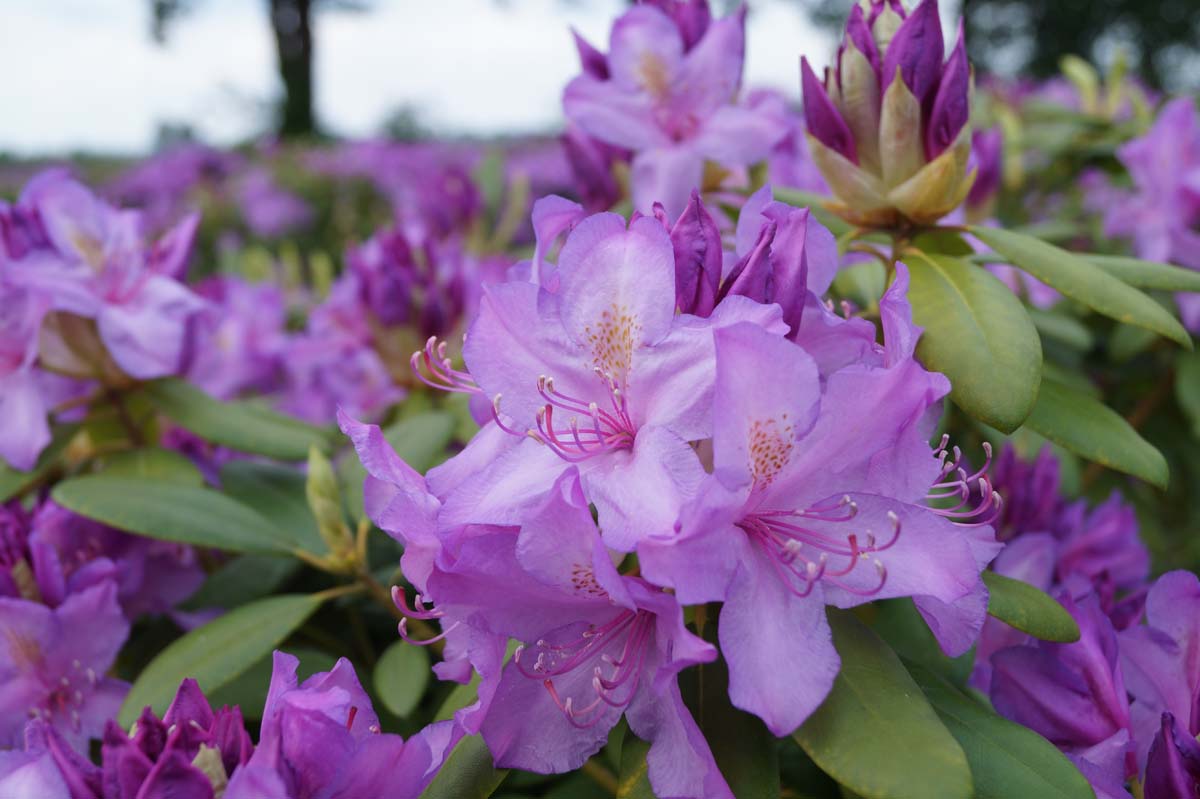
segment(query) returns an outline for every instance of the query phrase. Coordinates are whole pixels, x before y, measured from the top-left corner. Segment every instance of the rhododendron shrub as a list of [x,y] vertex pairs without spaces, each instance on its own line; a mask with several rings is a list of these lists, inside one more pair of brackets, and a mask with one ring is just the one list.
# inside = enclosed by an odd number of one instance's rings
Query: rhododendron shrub
[[1155,97],[1117,67],[1106,77],[1068,55],[1063,78],[1037,84],[975,76],[962,27],[947,41],[936,1],[859,0],[833,56],[806,52],[791,96],[745,81],[747,7],[722,15],[705,0],[642,0],[617,15],[603,44],[572,35],[579,71],[563,88],[562,136],[487,144],[439,141],[261,145],[230,154],[195,144],[169,150],[99,181],[81,163],[0,183],[0,545],[0,796],[76,799],[315,799],[656,796],[666,799],[1069,797],[1194,799],[1200,790],[1199,564],[1200,358],[1192,352],[1200,277],[1200,117],[1192,99]]

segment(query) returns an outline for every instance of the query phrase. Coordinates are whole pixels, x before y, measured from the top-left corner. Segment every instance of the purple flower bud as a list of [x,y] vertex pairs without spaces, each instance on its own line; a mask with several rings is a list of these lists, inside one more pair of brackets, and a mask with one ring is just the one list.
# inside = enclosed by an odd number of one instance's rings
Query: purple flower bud
[[999,190],[1003,171],[1003,138],[1000,129],[977,131],[973,134],[971,159],[968,168],[976,169],[976,179],[967,198],[967,206],[978,207],[984,204]]
[[842,89],[841,58],[841,53],[847,45],[851,45],[864,55],[875,71],[877,80],[879,80],[881,67],[880,54],[876,45],[869,26],[866,20],[861,6],[855,5],[852,10],[846,26],[845,35],[839,51],[838,66],[838,86]]
[[745,296],[760,302],[769,302],[768,295],[771,290],[771,247],[778,229],[774,222],[769,222],[761,228],[754,246],[736,265],[725,282],[720,295],[721,299],[730,294]]
[[969,119],[970,111],[969,91],[970,79],[970,68],[967,60],[963,28],[960,21],[958,40],[943,73],[926,126],[925,141],[926,157],[931,161],[946,150],[955,140]]
[[817,78],[806,59],[802,57],[802,84],[805,120],[809,132],[820,142],[857,165],[858,160],[854,138],[848,126],[827,93],[824,85]]
[[882,81],[884,89],[891,84],[898,69],[904,83],[918,100],[923,110],[931,107],[943,68],[944,48],[941,25],[936,0],[923,0],[901,26],[889,44],[883,60]]
[[584,73],[598,80],[607,80],[609,76],[609,68],[606,56],[584,38],[576,31],[572,29],[572,34]]
[[705,208],[697,191],[693,191],[690,202],[669,232],[674,251],[677,306],[681,312],[706,317],[710,315],[715,305],[722,267],[722,250],[720,233],[712,217]]
[[903,19],[907,17],[907,13],[901,0],[870,0],[871,6],[868,21],[869,25],[873,26],[881,14],[888,8]]
[[1163,712],[1161,720],[1161,727],[1155,736],[1150,748],[1143,783],[1143,799],[1193,799],[1200,788],[1200,744],[1186,729],[1181,731],[1177,726],[1174,716],[1168,712]]

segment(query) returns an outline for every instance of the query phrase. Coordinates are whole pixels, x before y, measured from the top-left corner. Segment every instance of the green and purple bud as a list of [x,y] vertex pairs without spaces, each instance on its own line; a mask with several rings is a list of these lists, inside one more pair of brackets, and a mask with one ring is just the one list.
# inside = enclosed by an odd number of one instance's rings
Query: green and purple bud
[[961,204],[975,176],[968,166],[971,136],[969,123],[972,82],[961,26],[957,44],[946,61],[937,0],[923,0],[909,15],[898,0],[861,0],[851,12],[834,67],[820,80],[806,60],[802,58],[802,85],[806,123],[815,162],[838,200],[833,209],[857,224],[892,225],[904,220],[919,223],[931,223]]

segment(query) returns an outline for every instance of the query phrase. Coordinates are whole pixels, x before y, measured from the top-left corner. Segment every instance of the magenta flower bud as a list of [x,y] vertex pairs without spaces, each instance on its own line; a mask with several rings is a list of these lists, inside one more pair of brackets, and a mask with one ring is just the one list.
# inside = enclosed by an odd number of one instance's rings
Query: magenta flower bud
[[853,163],[858,163],[854,138],[842,116],[808,63],[806,58],[802,57],[801,68],[805,118],[809,132],[820,142]]
[[707,0],[645,0],[645,4],[657,7],[673,19],[680,32],[686,50],[690,50],[701,39],[711,23],[711,11]]
[[713,312],[722,269],[722,250],[720,233],[713,218],[705,208],[697,191],[693,191],[689,204],[670,230],[670,235],[675,257],[676,290],[677,306],[681,312],[706,317]]
[[960,21],[958,41],[950,56],[933,102],[925,137],[926,158],[932,160],[946,150],[954,141],[967,122],[970,114],[969,99],[970,68],[966,58],[963,27]]
[[583,73],[599,80],[607,80],[610,75],[606,56],[584,38],[576,31],[572,30],[573,39],[579,56]]
[[1143,784],[1143,795],[1145,799],[1189,799],[1197,795],[1197,790],[1200,785],[1200,744],[1187,729],[1180,730],[1172,713],[1164,712],[1161,719],[1161,727],[1156,734],[1150,747]]
[[871,29],[864,16],[862,7],[856,5],[852,10],[846,28],[844,39],[839,51],[838,76],[838,86],[842,87],[842,54],[847,46],[853,46],[865,57],[875,73],[876,80],[880,80],[881,62],[879,50],[873,37]]
[[898,69],[904,83],[924,108],[932,104],[939,82],[944,54],[944,44],[936,0],[923,0],[905,20],[889,44],[883,60],[883,82],[885,86],[890,85]]

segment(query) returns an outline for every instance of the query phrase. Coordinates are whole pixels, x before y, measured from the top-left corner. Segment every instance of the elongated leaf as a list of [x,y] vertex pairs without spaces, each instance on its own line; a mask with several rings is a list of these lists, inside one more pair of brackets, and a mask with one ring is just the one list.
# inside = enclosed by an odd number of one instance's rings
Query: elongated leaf
[[965,753],[971,768],[976,799],[1011,799],[1015,797],[1037,797],[1041,799],[1094,799],[1094,793],[1089,783],[1072,763],[1049,741],[1025,727],[1003,718],[966,695],[934,672],[915,664],[909,664],[910,673]]
[[322,552],[327,548],[320,536],[305,494],[305,475],[295,468],[272,463],[259,463],[243,460],[233,460],[221,467],[220,478],[224,493],[254,509],[275,524],[295,545],[312,552]]
[[1144,289],[1168,291],[1200,291],[1200,272],[1171,265],[1129,257],[1093,254],[1088,254],[1081,257],[1128,285]]
[[[209,694],[208,699],[215,708],[224,705],[240,707],[244,718],[254,720],[262,718],[267,691],[273,671],[273,653],[267,653],[235,678]],[[315,673],[332,671],[338,658],[324,651],[310,648],[289,646],[286,651],[300,661],[297,671],[298,679],[302,681]]]
[[330,450],[330,436],[323,430],[293,418],[242,402],[221,402],[183,380],[164,379],[148,384],[144,392],[158,410],[179,425],[208,441],[239,451],[264,455],[282,460],[297,461],[305,459],[311,445],[324,451]]
[[988,613],[1009,625],[1042,640],[1069,643],[1079,640],[1080,632],[1077,624],[1068,612],[1051,597],[1035,587],[1022,581],[1003,576],[993,571],[983,571],[982,576],[989,590]]
[[188,599],[185,605],[186,609],[197,610],[213,608],[233,608],[271,593],[299,570],[302,562],[285,555],[270,555],[244,554],[232,558],[211,574],[197,592]]
[[291,550],[290,539],[266,519],[250,508],[214,490],[175,483],[99,474],[69,479],[57,485],[52,494],[55,501],[75,512],[126,531],[153,538],[234,551],[281,552]]
[[1094,338],[1088,327],[1075,317],[1054,311],[1049,311],[1031,307],[1026,309],[1033,323],[1042,337],[1058,341],[1074,349],[1086,352],[1094,346]]
[[951,380],[953,401],[978,420],[1005,432],[1012,432],[1026,419],[1035,402],[1041,373],[1042,353],[1039,335],[1020,302],[1004,284],[986,270],[955,258],[911,251],[905,255],[911,278],[909,293],[915,322],[925,329],[916,352],[927,367],[944,373]]
[[[440,461],[453,435],[458,422],[451,413],[443,411],[430,411],[407,418],[383,430],[386,439],[404,460],[417,471],[423,472]],[[339,475],[343,485],[345,500],[354,516],[362,517],[362,486],[367,474],[357,458],[351,451],[339,465]]]
[[829,609],[829,618],[842,666],[829,697],[793,736],[824,772],[867,799],[968,799],[972,794],[971,775],[964,752],[928,704],[894,652],[849,612]]
[[638,738],[631,731],[627,731],[622,746],[620,771],[618,779],[617,799],[656,799],[649,781],[647,757],[650,748],[650,744]]
[[1009,259],[1016,265],[1064,294],[1113,319],[1152,330],[1178,342],[1188,349],[1192,347],[1190,335],[1170,313],[1151,298],[1083,258],[1030,236],[996,228],[973,226],[968,229],[973,235]]
[[421,799],[484,799],[492,795],[506,774],[507,770],[497,770],[493,764],[492,756],[481,736],[473,735],[462,739],[453,750],[437,775],[421,795]]
[[1030,428],[1072,452],[1115,470],[1130,474],[1165,489],[1169,479],[1168,465],[1161,453],[1147,441],[1121,416],[1090,396],[1052,380],[1044,379],[1037,403],[1027,423]]
[[236,678],[282,642],[320,606],[324,597],[318,595],[279,595],[260,600],[237,608],[209,623],[191,631],[167,646],[144,670],[133,685],[121,708],[118,723],[127,729],[148,704],[159,716],[165,711],[184,678],[194,677],[206,693],[211,693]]
[[103,475],[146,479],[150,481],[174,482],[198,487],[204,485],[204,479],[196,466],[185,456],[176,451],[157,448],[145,448],[117,453],[104,459],[102,470]]
[[429,657],[425,648],[399,640],[392,643],[383,653],[376,664],[373,674],[374,687],[387,709],[397,716],[406,717],[415,709],[420,701],[431,675]]

